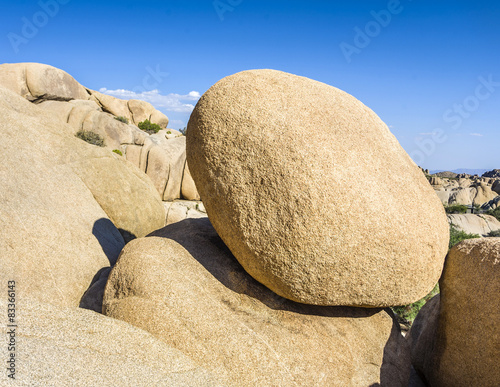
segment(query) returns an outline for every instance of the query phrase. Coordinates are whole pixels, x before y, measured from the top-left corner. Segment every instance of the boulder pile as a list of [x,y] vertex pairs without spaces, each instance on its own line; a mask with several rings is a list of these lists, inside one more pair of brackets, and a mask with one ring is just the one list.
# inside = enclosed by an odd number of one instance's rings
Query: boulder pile
[[[250,70],[224,78],[202,96],[189,121],[187,138],[167,127],[168,119],[145,102],[119,100],[83,87],[67,73],[43,64],[0,65],[0,128],[2,135],[0,205],[0,277],[4,284],[13,283],[18,328],[17,379],[21,385],[248,386],[377,386],[406,387],[420,376],[433,386],[495,385],[500,378],[495,362],[499,359],[499,286],[500,238],[467,241],[448,252],[449,230],[444,208],[420,169],[415,165],[377,115],[349,94],[320,82],[273,70]],[[415,302],[428,294],[440,277],[441,298],[434,298],[423,309],[405,340],[390,307]],[[107,142],[105,147],[94,146],[74,136],[80,130],[99,134]],[[154,134],[143,133],[136,125],[147,119],[165,128]],[[487,200],[497,185],[485,179],[477,188]],[[12,306],[0,298],[0,311],[4,317]],[[434,177],[433,185],[445,187],[446,177]]]
[[[70,126],[75,134],[79,131],[95,133],[103,138],[105,146],[112,150],[117,150],[152,179],[157,190],[163,201],[169,201],[181,198],[198,201],[199,197],[187,167],[185,153],[185,140],[179,132],[173,129],[166,129],[169,121],[167,117],[147,102],[138,100],[123,100],[88,89],[81,85],[69,74],[51,66],[36,63],[0,64],[0,85],[16,93]],[[151,136],[136,126],[146,120],[158,125],[162,130]]]

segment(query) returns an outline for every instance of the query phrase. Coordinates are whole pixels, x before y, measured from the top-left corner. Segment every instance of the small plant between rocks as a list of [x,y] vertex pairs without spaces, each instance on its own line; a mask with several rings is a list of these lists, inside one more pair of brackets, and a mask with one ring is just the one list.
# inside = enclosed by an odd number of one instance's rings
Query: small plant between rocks
[[104,147],[105,145],[104,139],[98,134],[94,132],[91,131],[79,130],[76,134],[75,136],[90,144],[95,145],[100,147]]
[[129,124],[129,122],[128,118],[121,116],[116,116],[118,117],[113,117],[117,120],[123,123],[128,124]]
[[496,231],[492,231],[486,236],[491,237],[500,237],[500,230],[494,230]]
[[450,206],[446,206],[445,209],[446,213],[451,214],[463,214],[467,213],[468,207],[464,205],[452,205]]
[[144,131],[149,134],[154,134],[158,132],[161,128],[158,124],[152,123],[148,120],[146,120],[144,121],[139,123],[138,125],[139,129],[143,130]]
[[120,150],[116,149],[115,149],[111,152],[113,152],[121,156],[123,156],[122,152]]
[[[440,292],[439,288],[439,284],[436,284],[432,291],[423,298],[411,304],[393,307],[391,309],[395,314],[399,323],[408,329],[409,329],[421,308],[433,297]],[[449,247],[450,249],[455,245],[462,241],[467,239],[480,238],[480,236],[475,234],[469,234],[458,229],[454,224],[450,224],[450,236]]]

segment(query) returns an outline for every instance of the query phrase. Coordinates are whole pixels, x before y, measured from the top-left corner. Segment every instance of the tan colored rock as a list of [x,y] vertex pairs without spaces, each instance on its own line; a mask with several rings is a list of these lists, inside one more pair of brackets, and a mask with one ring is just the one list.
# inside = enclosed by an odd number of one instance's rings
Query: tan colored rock
[[464,178],[460,178],[458,182],[459,186],[463,188],[467,188],[471,186],[472,185],[472,181],[470,179]]
[[493,210],[499,207],[500,205],[500,195],[499,195],[492,200],[484,204],[481,208],[481,209],[486,210]]
[[124,244],[122,237],[95,199],[92,193],[73,169],[73,164],[85,160],[112,157],[110,151],[87,144],[72,134],[72,128],[55,118],[48,112],[5,89],[0,87],[0,128],[3,146],[0,155],[0,204],[0,218],[2,222],[2,232],[0,238],[0,281],[5,284],[9,280],[18,280],[23,297],[34,297],[42,302],[67,306],[78,306],[82,296],[99,270],[114,263]]
[[455,204],[471,206],[472,205],[477,194],[477,188],[473,187],[469,187],[471,188],[467,188],[459,189],[455,191],[450,195],[449,204],[451,205],[455,205]]
[[62,122],[67,123],[69,122],[70,115],[72,111],[75,106],[67,102],[59,101],[48,100],[38,104],[39,107],[45,110],[49,111],[54,114],[55,117],[59,118]]
[[75,172],[82,180],[92,193],[95,199],[101,206],[113,223],[120,231],[126,242],[136,237],[142,237],[165,225],[165,211],[160,197],[156,191],[150,179],[132,165],[128,164],[119,155],[114,157],[84,160],[74,165]]
[[19,64],[25,66],[26,76],[26,83],[31,94],[34,99],[47,100],[56,100],[89,99],[90,95],[83,86],[78,83],[73,77],[64,71],[48,65],[33,63]]
[[431,332],[435,330],[435,340],[423,340],[429,345],[421,345],[419,337],[414,345],[418,352],[429,360],[417,359],[414,364],[423,364],[423,372],[431,386],[456,387],[482,386],[487,387],[497,386],[500,379],[500,368],[497,363],[500,356],[500,297],[500,238],[469,239],[455,246],[448,255],[440,284],[441,294],[441,303],[437,324],[426,328]]
[[147,162],[141,162],[141,165],[147,165],[146,174],[150,177],[161,196],[164,201],[169,201],[177,199],[181,197],[181,187],[186,159],[185,137],[180,137],[172,139],[166,139],[165,134],[161,131],[157,134],[151,135],[150,139],[153,143],[149,149],[144,149],[142,153],[147,152]]
[[480,206],[492,200],[497,196],[498,196],[496,192],[492,191],[491,187],[485,184],[486,183],[481,183],[477,188],[477,193],[474,199],[473,204],[476,205],[480,205]]
[[387,306],[411,303],[425,296],[439,279],[448,246],[448,225],[443,207],[425,177],[376,114],[352,96],[331,86],[305,78],[273,70],[254,70],[238,73],[221,80],[202,96],[190,118],[187,131],[187,155],[191,173],[214,227],[241,264],[253,277],[281,296],[300,302],[320,305]]
[[425,378],[424,371],[430,369],[432,366],[432,358],[429,354],[429,350],[433,348],[435,344],[440,307],[440,296],[438,293],[422,307],[414,321],[409,332],[406,337],[409,343],[411,350],[411,357],[412,365],[419,374],[420,376]]
[[[124,322],[112,319],[87,310],[72,308],[60,308],[28,301],[22,296],[18,301],[18,349],[16,353],[17,370],[13,384],[17,386],[177,386],[212,386],[219,385],[214,378],[185,355],[149,334]],[[7,315],[7,305],[4,299],[0,299],[0,308],[2,315]],[[7,380],[6,372],[2,377]],[[2,352],[6,358],[6,352]]]
[[10,90],[16,94],[21,96],[27,99],[33,99],[26,83],[26,71],[25,64],[16,64],[5,63],[0,65],[0,86]]
[[134,144],[134,136],[130,127],[130,126],[115,119],[111,115],[99,112],[93,111],[86,115],[82,125],[82,130],[91,131],[98,134],[103,137],[106,145],[112,149],[118,148],[123,144]]
[[435,176],[432,176],[429,181],[432,186],[440,187],[444,185],[444,183],[443,179],[440,178]]
[[294,303],[278,296],[251,278],[236,261],[217,235],[207,219],[189,219],[155,232],[152,237],[134,240],[126,246],[110,275],[105,291],[103,311],[106,315],[126,321],[149,332],[186,354],[229,386],[325,386],[329,385],[368,386],[378,383],[389,386],[407,386],[409,374],[408,348],[391,316],[381,309],[361,309],[342,307],[320,307]]
[[168,117],[166,115],[155,109],[154,109],[151,114],[149,119],[152,123],[156,123],[157,124],[163,129],[167,128],[169,121]]
[[496,180],[492,185],[491,189],[499,195],[500,195],[500,180]]
[[452,192],[447,190],[441,189],[441,190],[434,191],[438,197],[444,205],[448,205],[450,198],[450,196]]
[[182,180],[181,191],[181,195],[183,199],[190,200],[200,200],[200,196],[198,192],[194,181],[189,170],[187,163],[186,163]]
[[487,236],[490,232],[500,230],[500,222],[494,217],[490,215],[480,214],[482,215],[470,214],[449,214],[448,217],[449,222],[453,224],[460,230],[470,234],[476,234],[482,236]]
[[127,103],[132,116],[133,123],[137,125],[141,122],[146,120],[150,120],[151,114],[154,108],[148,102],[140,100],[129,100]]
[[125,153],[126,155],[126,159],[136,166],[138,168],[140,168],[140,164],[141,154],[143,147],[139,145],[127,145]]
[[117,117],[119,116],[127,118],[129,121],[129,123],[132,123],[132,117],[126,100],[119,99],[96,91],[91,91],[92,95],[98,102],[102,107],[104,111],[112,114]]
[[207,216],[204,208],[202,203],[198,201],[176,200],[171,202],[164,202],[166,213],[166,225],[168,225],[179,222],[186,219],[191,219],[206,218]]

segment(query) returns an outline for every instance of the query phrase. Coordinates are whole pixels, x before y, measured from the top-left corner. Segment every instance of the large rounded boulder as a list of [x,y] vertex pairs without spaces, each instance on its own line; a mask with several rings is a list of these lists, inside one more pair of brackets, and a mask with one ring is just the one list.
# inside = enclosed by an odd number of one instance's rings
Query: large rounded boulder
[[407,304],[425,296],[439,280],[448,246],[448,225],[442,205],[424,176],[378,116],[354,97],[336,88],[310,79],[272,70],[253,70],[239,73],[222,79],[205,93],[192,113],[187,129],[187,159],[192,175],[215,229],[248,273],[279,295],[298,302],[322,305],[343,305],[373,307]]

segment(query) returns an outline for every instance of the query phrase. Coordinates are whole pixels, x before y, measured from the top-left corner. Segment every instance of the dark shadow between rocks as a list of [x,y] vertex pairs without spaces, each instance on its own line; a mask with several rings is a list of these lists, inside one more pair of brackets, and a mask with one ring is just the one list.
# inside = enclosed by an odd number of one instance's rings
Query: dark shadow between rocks
[[125,244],[124,238],[122,236],[119,231],[115,226],[109,219],[105,218],[101,218],[94,222],[92,233],[100,244],[102,249],[109,261],[110,265],[114,265],[119,255]]
[[356,318],[368,317],[380,312],[380,308],[329,307],[304,304],[291,301],[276,294],[250,276],[239,263],[215,231],[208,218],[200,218],[198,219],[186,219],[153,232],[147,237],[160,237],[174,240],[182,246],[214,277],[227,288],[240,294],[244,294],[258,300],[270,308],[276,310],[288,311],[301,314],[334,317]]
[[[115,264],[120,253],[125,245],[124,235],[123,230],[117,229],[113,223],[108,218],[99,218],[93,225],[92,233],[99,243],[111,266],[101,268],[95,275],[88,288],[82,297],[80,301],[79,307],[102,313],[102,306],[104,290],[111,268]],[[134,234],[128,233],[130,237],[135,238]]]
[[[407,386],[410,379],[411,365],[409,346],[408,342],[402,336],[400,327],[391,309],[386,307],[385,311],[392,317],[394,323],[393,324],[389,338],[384,348],[382,364],[380,371],[380,383],[373,384],[369,387],[380,387]],[[407,369],[401,371],[401,364],[407,364]]]
[[127,244],[131,241],[137,238],[137,236],[131,232],[123,229],[122,228],[118,228],[118,230],[121,235],[123,239],[125,244]]
[[103,301],[104,291],[109,275],[111,271],[111,267],[105,267],[99,270],[92,280],[91,284],[82,297],[80,301],[79,307],[85,309],[94,311],[98,313],[102,313],[102,307]]

